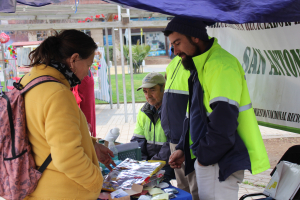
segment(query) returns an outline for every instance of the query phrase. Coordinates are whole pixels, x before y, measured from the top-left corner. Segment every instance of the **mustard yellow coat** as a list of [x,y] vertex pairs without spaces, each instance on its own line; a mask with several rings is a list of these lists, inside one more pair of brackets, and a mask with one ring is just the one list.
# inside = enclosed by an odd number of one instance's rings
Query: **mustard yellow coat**
[[49,75],[61,81],[61,83],[51,82],[43,83],[35,87],[25,94],[25,106],[29,140],[31,142],[35,161],[37,166],[41,166],[44,161],[51,152],[52,157],[52,161],[44,172],[35,191],[24,199],[44,199],[60,199],[91,199],[95,200],[99,195],[102,187],[103,179],[98,163],[97,157],[94,148],[93,141],[89,135],[88,126],[84,115],[77,105],[76,101],[70,89],[70,84],[59,71],[51,67],[45,67],[45,65],[40,65],[34,68],[22,79],[21,84],[25,85],[34,78],[45,75]]

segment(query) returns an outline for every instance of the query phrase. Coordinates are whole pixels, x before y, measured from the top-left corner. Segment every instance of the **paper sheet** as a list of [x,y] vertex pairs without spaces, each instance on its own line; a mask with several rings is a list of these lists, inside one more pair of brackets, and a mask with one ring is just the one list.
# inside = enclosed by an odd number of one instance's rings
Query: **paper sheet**
[[155,195],[165,193],[159,188],[153,188],[149,190],[149,194],[151,195]]

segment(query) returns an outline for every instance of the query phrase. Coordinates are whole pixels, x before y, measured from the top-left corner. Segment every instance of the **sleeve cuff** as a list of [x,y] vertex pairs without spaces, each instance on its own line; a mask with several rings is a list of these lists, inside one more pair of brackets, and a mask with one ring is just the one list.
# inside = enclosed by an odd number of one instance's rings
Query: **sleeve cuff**
[[175,148],[177,150],[182,150],[183,152],[183,148],[178,144]]
[[92,142],[93,144],[97,143],[98,139],[97,141],[97,138],[91,136]]

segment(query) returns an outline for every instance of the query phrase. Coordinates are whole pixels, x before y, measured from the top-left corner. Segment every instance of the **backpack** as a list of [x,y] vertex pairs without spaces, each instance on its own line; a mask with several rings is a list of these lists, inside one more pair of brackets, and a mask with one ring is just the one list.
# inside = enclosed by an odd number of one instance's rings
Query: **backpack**
[[6,199],[22,199],[34,191],[43,172],[52,160],[51,153],[47,158],[39,169],[37,171],[27,133],[24,96],[25,93],[34,87],[42,83],[49,82],[59,82],[58,80],[50,76],[42,76],[37,78],[36,78],[30,82],[24,87],[20,84],[21,80],[18,83],[14,82],[14,87],[11,91],[0,94],[0,169],[0,196]]

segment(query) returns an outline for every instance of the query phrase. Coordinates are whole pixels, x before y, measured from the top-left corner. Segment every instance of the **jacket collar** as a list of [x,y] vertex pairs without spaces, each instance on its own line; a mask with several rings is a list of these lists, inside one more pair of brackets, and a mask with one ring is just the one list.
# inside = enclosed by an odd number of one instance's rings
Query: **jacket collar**
[[[200,55],[196,56],[192,58],[196,67],[196,69],[198,73],[198,74],[202,74],[202,70],[203,70],[205,64],[210,57],[213,52],[218,49],[222,47],[218,44],[218,40],[216,38],[212,38],[214,41],[210,49],[207,50],[207,51]],[[200,82],[203,80],[199,80]]]
[[77,85],[81,83],[81,82],[77,76],[70,70],[68,66],[62,63],[52,60],[49,66],[53,67],[54,68],[63,74],[68,81],[71,87],[75,87]]
[[21,82],[22,85],[26,85],[28,83],[32,80],[38,77],[43,76],[51,76],[55,78],[63,84],[68,88],[70,88],[70,84],[63,74],[56,69],[52,67],[42,64],[34,67],[33,66],[29,73],[25,75]]
[[145,113],[149,118],[152,122],[153,124],[157,124],[155,123],[157,122],[159,118],[159,114],[158,113],[161,107],[154,113],[153,112],[153,106],[151,106],[147,101],[141,109],[141,111]]

